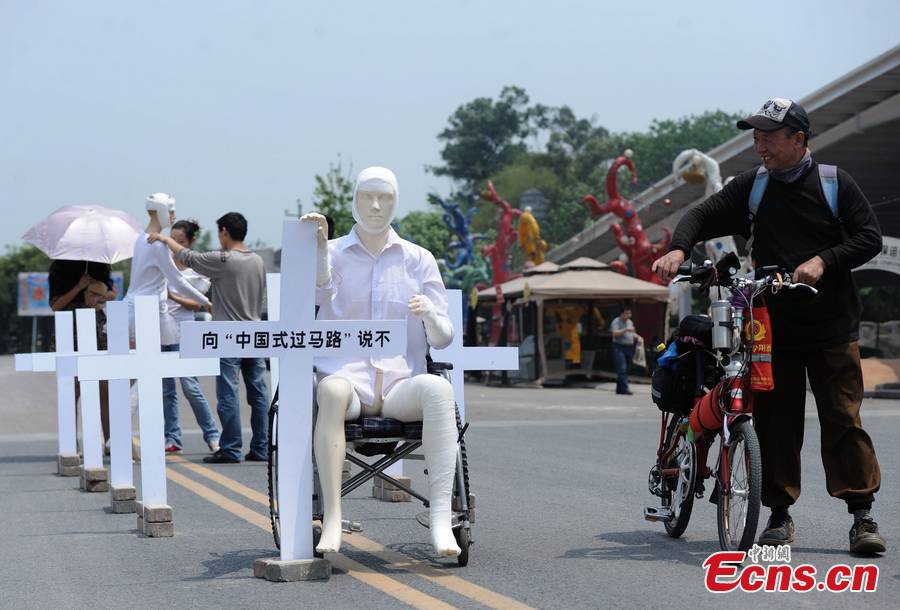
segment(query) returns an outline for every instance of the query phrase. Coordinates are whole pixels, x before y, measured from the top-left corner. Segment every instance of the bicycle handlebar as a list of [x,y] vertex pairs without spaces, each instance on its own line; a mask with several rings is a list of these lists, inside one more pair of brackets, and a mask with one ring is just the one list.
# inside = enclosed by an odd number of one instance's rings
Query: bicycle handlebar
[[693,284],[718,285],[736,291],[747,289],[758,290],[769,288],[776,292],[784,288],[791,290],[799,288],[808,289],[813,294],[818,294],[818,290],[812,286],[798,282],[793,282],[790,272],[778,266],[766,266],[755,269],[752,277],[745,277],[735,276],[737,269],[733,267],[726,270],[720,270],[708,260],[701,265],[695,265],[690,262],[685,263],[678,268],[678,273],[672,281],[673,283],[687,281]]

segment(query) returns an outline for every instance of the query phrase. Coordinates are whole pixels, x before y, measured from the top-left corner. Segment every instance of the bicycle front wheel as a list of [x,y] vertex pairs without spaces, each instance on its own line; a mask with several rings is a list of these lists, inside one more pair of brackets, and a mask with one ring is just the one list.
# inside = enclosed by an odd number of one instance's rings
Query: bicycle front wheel
[[755,539],[760,510],[762,468],[759,444],[751,421],[743,420],[732,426],[730,436],[731,442],[726,451],[730,488],[727,493],[722,492],[721,484],[718,500],[718,530],[721,549],[746,551],[751,547]]

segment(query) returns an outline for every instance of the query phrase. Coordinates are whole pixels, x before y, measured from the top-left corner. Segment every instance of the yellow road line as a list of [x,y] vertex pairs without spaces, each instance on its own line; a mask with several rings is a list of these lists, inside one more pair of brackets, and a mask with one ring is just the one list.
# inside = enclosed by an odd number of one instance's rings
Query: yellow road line
[[[386,548],[382,545],[358,533],[344,534],[343,539],[353,547],[371,554],[391,564],[392,568],[405,570],[487,606],[493,608],[515,608],[520,610],[531,609],[527,605],[434,567],[427,563]],[[262,505],[268,507],[268,496],[210,469],[177,456],[168,456],[169,460],[178,463],[234,492]]]
[[231,513],[265,530],[270,531],[271,525],[270,520],[265,516],[243,505],[228,498],[172,469],[167,469],[167,477],[174,482],[182,486]]
[[194,472],[211,480],[244,497],[268,507],[268,496],[248,487],[243,485],[232,479],[223,475],[216,471],[205,467],[179,456],[170,455],[166,457],[168,461],[177,463]]
[[332,564],[357,579],[413,607],[431,610],[433,609],[452,610],[456,607],[406,585],[342,555],[329,553],[326,557]]
[[428,563],[413,559],[399,552],[388,549],[382,545],[357,533],[346,535],[345,540],[352,546],[375,556],[389,563],[388,567],[410,571],[429,581],[439,585],[491,608],[503,609],[532,610],[531,607],[498,593],[436,568]]
[[[438,599],[421,592],[390,577],[374,571],[370,568],[339,554],[329,554],[328,559],[333,565],[344,571],[350,576],[396,599],[421,610],[451,610],[455,607]],[[268,518],[228,498],[172,469],[167,469],[167,478],[225,510],[266,531],[270,531],[270,522]]]

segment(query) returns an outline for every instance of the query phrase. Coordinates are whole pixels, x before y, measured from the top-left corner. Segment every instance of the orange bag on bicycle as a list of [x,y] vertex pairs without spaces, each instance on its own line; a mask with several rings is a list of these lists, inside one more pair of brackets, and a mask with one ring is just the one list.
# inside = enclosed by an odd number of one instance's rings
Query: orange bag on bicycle
[[774,389],[774,381],[772,363],[772,350],[773,344],[771,323],[767,309],[764,303],[760,306],[752,308],[752,330],[750,317],[745,315],[746,320],[744,329],[745,341],[753,341],[752,348],[750,374],[750,386],[753,391],[770,391]]

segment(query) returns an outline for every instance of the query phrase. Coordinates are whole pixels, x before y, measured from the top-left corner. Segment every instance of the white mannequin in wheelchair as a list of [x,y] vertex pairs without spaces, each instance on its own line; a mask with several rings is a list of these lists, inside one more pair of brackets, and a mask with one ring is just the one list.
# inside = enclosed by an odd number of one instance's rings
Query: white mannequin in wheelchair
[[326,220],[321,214],[305,214],[301,220],[318,223],[317,280],[318,319],[407,319],[407,348],[404,356],[356,361],[327,358],[318,360],[317,416],[314,437],[314,450],[321,485],[324,514],[318,553],[339,552],[342,534],[341,479],[346,449],[344,422],[365,415],[378,415],[406,422],[422,420],[422,446],[428,474],[429,518],[432,545],[438,556],[453,557],[461,554],[451,527],[451,500],[456,464],[458,434],[452,385],[445,378],[426,373],[427,347],[442,348],[451,342],[454,330],[447,314],[446,291],[434,257],[429,251],[400,238],[390,226],[399,198],[396,178],[389,169],[371,166],[361,171],[355,183],[352,208],[355,224],[348,235],[328,241]]

